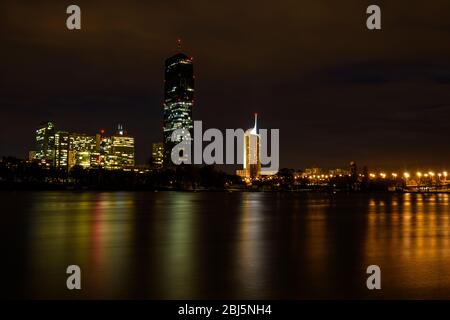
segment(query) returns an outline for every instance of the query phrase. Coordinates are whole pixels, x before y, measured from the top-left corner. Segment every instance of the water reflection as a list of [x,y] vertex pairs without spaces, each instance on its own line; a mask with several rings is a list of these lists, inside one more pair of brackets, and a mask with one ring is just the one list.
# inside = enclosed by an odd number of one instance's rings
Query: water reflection
[[154,234],[151,240],[158,244],[151,254],[158,266],[158,275],[160,279],[158,283],[162,290],[162,296],[172,298],[179,296],[187,298],[192,296],[196,296],[196,289],[201,276],[196,268],[196,263],[200,254],[198,250],[202,246],[197,238],[197,227],[196,223],[198,215],[198,194],[180,193],[171,193],[160,196],[166,201],[161,201],[148,212],[148,214],[156,214],[154,223],[151,230]]
[[[138,298],[142,299],[241,298],[450,298],[450,272],[446,269],[450,262],[450,214],[448,194],[385,194],[375,195],[353,194],[228,193],[181,193],[177,192],[143,193],[114,192],[85,193],[53,192],[25,193],[0,193],[2,212],[15,212],[5,217],[2,232],[2,243],[8,255],[5,272],[10,275],[5,291],[19,298]],[[82,292],[67,291],[65,287],[65,269],[70,263],[82,267]],[[375,292],[365,289],[365,268],[371,264],[380,265],[382,272],[382,292]]]
[[236,260],[236,277],[240,280],[238,285],[245,289],[245,295],[255,296],[257,293],[261,299],[264,294],[264,288],[263,286],[265,279],[264,269],[267,262],[267,258],[265,254],[265,249],[267,245],[265,241],[264,230],[264,212],[262,198],[265,194],[257,193],[247,193],[243,195],[240,207],[242,212],[239,215],[238,226],[239,234],[237,247],[238,253]]
[[[29,217],[30,229],[28,243],[28,248],[30,275],[35,283],[33,292],[39,297],[42,293],[46,296],[58,297],[61,292],[60,288],[65,278],[65,268],[71,264],[77,264],[84,270],[90,270],[83,274],[83,278],[90,284],[90,294],[106,297],[120,295],[120,282],[117,277],[126,275],[130,270],[129,261],[121,257],[133,246],[130,241],[134,231],[134,199],[125,193],[82,193],[78,194],[62,193],[38,193],[31,198],[32,208]],[[46,288],[44,293],[41,288]]]
[[450,273],[446,269],[446,264],[450,261],[449,232],[449,199],[448,194],[402,194],[388,199],[388,203],[375,199],[370,200],[367,223],[367,235],[365,241],[365,258],[366,264],[374,264],[378,261],[382,268],[385,281],[389,286],[397,288],[400,297],[419,298],[449,298]]

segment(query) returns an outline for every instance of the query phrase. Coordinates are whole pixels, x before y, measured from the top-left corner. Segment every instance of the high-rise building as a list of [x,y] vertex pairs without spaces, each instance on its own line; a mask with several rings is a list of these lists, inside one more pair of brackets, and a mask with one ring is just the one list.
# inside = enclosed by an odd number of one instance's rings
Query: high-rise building
[[244,133],[243,150],[243,170],[237,170],[237,175],[246,178],[253,179],[259,177],[261,172],[260,151],[260,137],[257,132],[257,114],[255,114],[255,123],[253,128],[249,129]]
[[155,168],[159,168],[163,167],[164,155],[164,148],[163,143],[153,143],[152,146],[152,167]]
[[72,167],[74,165],[82,166],[83,168],[87,168],[91,167],[91,157],[92,153],[96,151],[96,137],[90,135],[79,133],[71,133],[70,136],[70,151],[73,153],[68,157],[71,158],[69,167]]
[[102,136],[98,138],[100,139],[99,143],[99,156],[98,161],[99,167],[104,168],[109,168],[108,165],[109,158],[111,154],[112,150],[112,141],[110,137],[104,137]]
[[69,133],[64,131],[59,131],[55,133],[54,140],[55,145],[54,160],[54,165],[56,168],[60,168],[69,169],[69,146],[70,144]]
[[107,146],[109,147],[108,143],[108,139],[104,137],[104,133],[105,133],[104,129],[101,129],[100,132],[95,135],[95,147],[93,152],[91,152],[91,167],[96,168],[105,168],[106,164],[106,155],[110,148],[106,148]]
[[41,165],[48,167],[52,166],[54,162],[55,146],[55,125],[51,122],[47,122],[40,125],[36,132],[36,153],[35,158],[39,161]]
[[180,129],[188,131],[193,136],[193,125],[192,110],[194,103],[194,81],[193,62],[191,58],[180,52],[165,60],[165,75],[164,98],[164,117],[163,126],[164,160],[164,166],[170,166],[171,162],[171,152],[174,145],[181,141],[181,135],[173,142],[171,138],[172,134],[175,130]]
[[135,164],[135,157],[134,138],[126,133],[121,125],[115,135],[108,137],[104,137],[104,129],[95,135],[90,135],[82,133],[71,133],[64,131],[56,131],[53,123],[47,122],[39,127],[36,132],[36,150],[29,151],[29,161],[36,161],[42,165],[48,167],[65,168],[70,170],[73,166],[77,165],[87,169],[97,168],[130,170],[134,168]]
[[129,135],[124,130],[122,125],[119,125],[118,129],[115,135],[110,138],[110,150],[107,156],[107,168],[115,170],[116,169],[130,170],[134,168],[135,162],[135,157],[134,138]]

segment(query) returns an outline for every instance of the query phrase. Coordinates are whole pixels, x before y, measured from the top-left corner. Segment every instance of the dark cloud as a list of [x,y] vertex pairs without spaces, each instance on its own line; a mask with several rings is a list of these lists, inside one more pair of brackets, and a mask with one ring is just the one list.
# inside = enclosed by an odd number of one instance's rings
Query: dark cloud
[[386,60],[382,61],[372,60],[374,61],[360,63],[348,64],[326,69],[321,79],[326,79],[336,85],[343,85],[354,84],[358,85],[375,84],[381,85],[389,83],[414,81],[429,82],[435,82],[439,84],[446,84],[450,79],[450,63],[441,62],[437,65],[431,61],[423,61],[419,60],[415,61],[400,61]]

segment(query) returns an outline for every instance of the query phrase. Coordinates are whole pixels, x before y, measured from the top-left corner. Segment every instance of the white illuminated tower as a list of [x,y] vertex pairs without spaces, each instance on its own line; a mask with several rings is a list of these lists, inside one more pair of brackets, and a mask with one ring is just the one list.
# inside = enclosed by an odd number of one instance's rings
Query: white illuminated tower
[[261,172],[260,151],[260,136],[258,135],[257,124],[257,115],[255,112],[255,123],[253,128],[249,129],[244,133],[243,150],[243,170],[238,170],[236,174],[244,178],[253,179],[259,177]]

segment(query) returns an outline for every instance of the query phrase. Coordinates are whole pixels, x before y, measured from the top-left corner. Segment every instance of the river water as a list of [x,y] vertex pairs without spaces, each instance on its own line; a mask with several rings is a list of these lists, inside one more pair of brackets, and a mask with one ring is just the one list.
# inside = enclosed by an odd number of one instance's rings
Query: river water
[[[450,298],[450,217],[449,194],[317,194],[298,193],[150,192],[3,192],[0,196],[2,267],[2,295],[9,298],[72,299],[344,299]],[[81,267],[82,291],[66,289],[66,267],[73,264]],[[374,264],[380,266],[382,289],[370,291],[366,286],[366,267]]]

